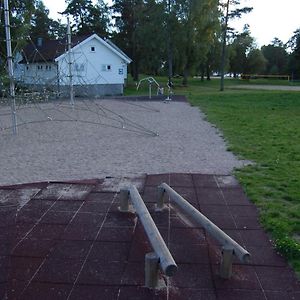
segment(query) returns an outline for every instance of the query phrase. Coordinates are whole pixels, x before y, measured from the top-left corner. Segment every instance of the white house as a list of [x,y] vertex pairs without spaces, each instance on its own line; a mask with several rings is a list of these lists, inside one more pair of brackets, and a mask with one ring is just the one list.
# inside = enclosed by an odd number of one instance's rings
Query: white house
[[17,81],[34,90],[46,89],[58,91],[63,94],[67,94],[71,81],[74,88],[75,96],[90,96],[113,95],[122,95],[127,73],[127,65],[132,61],[129,57],[115,45],[111,41],[102,39],[97,34],[93,34],[85,37],[73,37],[71,50],[69,51],[65,40],[59,40],[45,41],[38,39],[37,44],[31,44],[26,46],[22,51],[22,60],[15,66],[15,76]]

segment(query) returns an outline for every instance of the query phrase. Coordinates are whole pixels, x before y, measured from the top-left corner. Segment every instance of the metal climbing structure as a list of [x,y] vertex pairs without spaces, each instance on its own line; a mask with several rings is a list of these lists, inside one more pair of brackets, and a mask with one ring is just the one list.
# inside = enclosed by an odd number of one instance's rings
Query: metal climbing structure
[[[96,81],[101,79],[104,84],[107,80],[86,56],[82,50],[80,45],[77,44],[76,53],[72,49],[72,41],[70,23],[68,22],[67,33],[65,41],[61,41],[59,46],[61,52],[65,54],[62,59],[63,63],[59,70],[54,70],[54,67],[49,65],[47,58],[40,50],[39,39],[36,43],[28,36],[28,44],[32,50],[30,56],[24,50],[20,50],[20,55],[23,62],[22,67],[27,73],[17,68],[21,65],[13,61],[13,53],[11,43],[8,0],[5,0],[4,4],[5,12],[5,23],[7,50],[7,71],[10,84],[8,90],[4,89],[1,96],[0,115],[0,132],[4,133],[11,129],[15,136],[19,128],[26,128],[30,125],[30,130],[38,131],[39,127],[34,125],[39,123],[78,122],[86,123],[101,127],[112,127],[124,131],[128,131],[151,136],[158,136],[157,132],[153,131],[143,124],[139,124],[132,118],[119,111],[116,111],[102,101],[102,96],[89,97],[89,88],[93,83],[88,81],[86,74],[81,70],[77,60],[84,61],[93,71],[96,75]],[[158,111],[143,103],[139,104],[122,100],[122,104],[130,105],[138,105],[146,110]],[[75,99],[74,90],[74,83],[75,79],[80,88],[82,97]],[[61,84],[65,87],[65,93],[62,93]],[[42,67],[49,72],[40,72]],[[42,76],[46,73],[48,78]],[[34,66],[31,71],[30,65]],[[121,101],[117,99],[112,99],[115,101]]]

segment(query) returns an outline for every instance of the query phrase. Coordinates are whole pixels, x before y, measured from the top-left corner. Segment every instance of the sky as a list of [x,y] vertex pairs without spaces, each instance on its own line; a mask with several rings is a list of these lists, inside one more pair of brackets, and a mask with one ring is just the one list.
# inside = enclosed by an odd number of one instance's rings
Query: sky
[[[253,11],[247,15],[242,16],[241,20],[231,21],[229,26],[235,28],[240,31],[242,31],[244,24],[249,24],[250,28],[251,34],[255,39],[258,47],[269,44],[276,36],[285,43],[292,37],[294,31],[300,27],[300,19],[299,15],[300,9],[300,0],[286,0],[282,1],[276,0],[240,0],[243,5],[253,7]],[[57,13],[65,9],[65,0],[43,0],[44,3],[50,11],[50,17],[56,19],[60,17]],[[107,2],[111,2],[111,0],[107,0]]]

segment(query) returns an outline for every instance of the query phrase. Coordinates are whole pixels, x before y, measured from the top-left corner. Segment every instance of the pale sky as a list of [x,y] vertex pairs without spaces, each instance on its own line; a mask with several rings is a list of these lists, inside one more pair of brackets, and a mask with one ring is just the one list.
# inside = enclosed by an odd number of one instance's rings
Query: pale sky
[[[297,28],[300,28],[300,0],[286,0],[282,1],[276,0],[242,0],[241,2],[246,6],[253,6],[253,11],[249,14],[243,16],[239,21],[231,21],[229,25],[241,31],[245,23],[249,24],[252,35],[256,40],[258,46],[267,45],[276,37],[280,38],[284,43],[287,42]],[[44,4],[50,11],[50,17],[55,18],[59,18],[57,12],[65,10],[65,0],[43,0]]]

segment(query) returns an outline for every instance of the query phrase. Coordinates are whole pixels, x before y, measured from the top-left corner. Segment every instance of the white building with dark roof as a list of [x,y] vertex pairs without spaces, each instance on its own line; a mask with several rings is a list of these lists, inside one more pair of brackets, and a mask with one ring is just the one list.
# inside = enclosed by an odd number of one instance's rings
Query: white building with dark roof
[[96,33],[86,37],[74,37],[72,40],[72,47],[69,53],[68,46],[65,40],[60,40],[44,41],[39,38],[36,44],[32,43],[28,45],[21,51],[22,57],[21,61],[16,65],[15,72],[15,76],[17,81],[34,90],[47,89],[57,91],[63,94],[67,93],[70,83],[70,75],[73,83],[75,96],[91,96],[114,95],[119,95],[123,94],[124,85],[127,78],[127,65],[131,63],[131,59],[115,45],[111,41],[102,39]]

